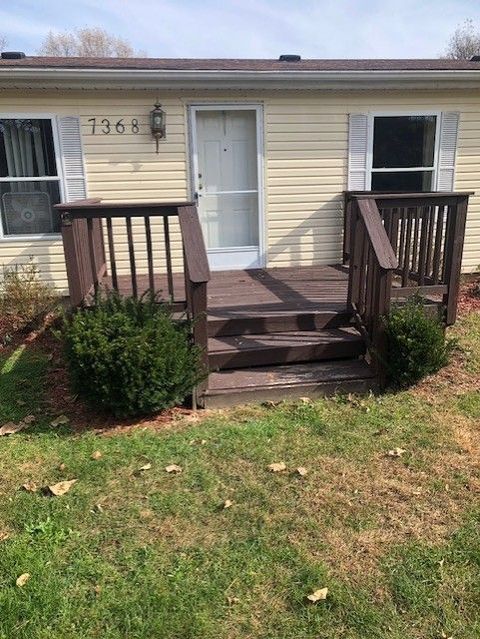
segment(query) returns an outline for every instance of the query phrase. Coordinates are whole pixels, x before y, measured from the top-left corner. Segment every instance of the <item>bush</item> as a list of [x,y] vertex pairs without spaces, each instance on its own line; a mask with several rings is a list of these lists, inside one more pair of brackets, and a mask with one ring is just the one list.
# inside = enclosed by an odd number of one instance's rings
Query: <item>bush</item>
[[53,310],[58,302],[58,296],[50,285],[40,280],[38,268],[32,258],[26,263],[3,268],[3,274],[0,285],[0,342],[8,341],[14,333],[35,328],[42,322],[47,314]]
[[64,320],[63,332],[67,360],[74,388],[86,401],[95,407],[107,410],[120,417],[145,415],[181,404],[201,378],[199,349],[190,344],[190,323],[173,319],[171,310],[151,297],[138,300],[123,297],[111,292],[96,300],[96,307],[78,311]]
[[387,370],[390,383],[395,386],[404,387],[414,384],[427,375],[434,373],[447,364],[454,342],[445,338],[444,328],[439,319],[429,316],[420,298],[414,297],[401,306],[394,306],[386,320],[387,348]]

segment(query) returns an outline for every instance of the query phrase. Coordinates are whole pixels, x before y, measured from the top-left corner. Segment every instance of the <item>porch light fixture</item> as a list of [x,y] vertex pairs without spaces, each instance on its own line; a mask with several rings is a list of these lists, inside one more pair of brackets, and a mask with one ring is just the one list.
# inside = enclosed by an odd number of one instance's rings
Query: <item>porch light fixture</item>
[[159,154],[159,143],[160,139],[164,139],[166,136],[166,116],[165,112],[161,108],[161,103],[156,102],[153,109],[150,113],[150,119],[152,136],[156,142],[156,153]]

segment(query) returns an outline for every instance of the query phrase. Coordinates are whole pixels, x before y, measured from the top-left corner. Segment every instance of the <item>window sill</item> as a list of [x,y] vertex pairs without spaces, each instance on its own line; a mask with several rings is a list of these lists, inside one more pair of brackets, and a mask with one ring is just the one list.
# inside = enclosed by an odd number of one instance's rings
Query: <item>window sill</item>
[[23,242],[46,241],[61,241],[62,238],[61,233],[54,233],[56,234],[16,235],[11,235],[4,236],[3,234],[0,238],[0,243],[13,242]]

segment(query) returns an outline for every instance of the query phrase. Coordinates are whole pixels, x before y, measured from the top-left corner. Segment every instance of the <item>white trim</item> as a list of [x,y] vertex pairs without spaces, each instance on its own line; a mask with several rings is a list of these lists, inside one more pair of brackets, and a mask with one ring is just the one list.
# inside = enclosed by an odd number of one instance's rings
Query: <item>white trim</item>
[[[256,117],[257,179],[258,190],[245,191],[241,193],[258,193],[258,227],[259,247],[241,247],[208,249],[207,254],[212,256],[222,251],[226,256],[236,250],[239,254],[254,250],[258,253],[255,261],[249,262],[249,266],[232,266],[228,268],[260,268],[265,266],[267,262],[266,245],[266,224],[264,178],[264,147],[263,124],[264,107],[262,103],[254,102],[216,102],[212,101],[206,102],[189,101],[186,106],[188,110],[188,126],[191,169],[190,174],[190,199],[195,200],[196,184],[198,173],[198,159],[196,113],[202,111],[242,110],[255,111]],[[213,193],[209,192],[205,195],[214,195],[218,193],[226,194],[231,192],[219,192]],[[215,266],[212,259],[211,269],[220,268]]]
[[[442,112],[436,109],[416,111],[418,110],[396,110],[374,111],[368,113],[368,131],[367,154],[367,178],[366,190],[371,190],[372,173],[391,172],[429,171],[432,172],[432,192],[437,190],[439,162],[440,136],[440,129]],[[377,117],[401,117],[403,116],[436,116],[436,121],[434,151],[434,161],[432,166],[421,167],[385,168],[373,168],[373,149],[374,127],[374,119]]]
[[[51,124],[56,166],[57,172],[57,176],[36,176],[32,178],[0,178],[0,182],[40,181],[57,181],[59,185],[60,201],[64,201],[65,197],[65,187],[63,169],[60,159],[61,154],[60,149],[60,142],[58,130],[57,115],[52,113],[36,112],[10,112],[6,113],[0,113],[0,119],[39,119],[50,120]],[[19,242],[23,241],[30,242],[39,240],[56,241],[61,240],[61,233],[56,233],[25,235],[5,235],[3,229],[3,223],[0,217],[0,243],[11,242],[9,241]]]

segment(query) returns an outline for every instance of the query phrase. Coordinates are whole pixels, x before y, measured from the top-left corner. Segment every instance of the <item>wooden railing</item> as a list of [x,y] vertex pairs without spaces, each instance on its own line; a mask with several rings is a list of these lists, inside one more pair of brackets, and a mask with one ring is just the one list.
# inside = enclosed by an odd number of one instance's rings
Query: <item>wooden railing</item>
[[[61,214],[63,242],[71,304],[77,306],[92,303],[101,285],[137,297],[149,291],[155,294],[159,287],[159,275],[162,283],[166,280],[166,301],[179,311],[186,311],[192,322],[194,343],[201,348],[203,367],[208,370],[207,291],[210,274],[202,230],[195,205],[189,202],[159,203],[105,203],[98,199],[56,205]],[[173,260],[172,220],[178,221],[181,245],[180,258]],[[125,272],[125,260],[118,260],[123,236],[126,240],[128,251],[128,272]],[[207,384],[206,380],[196,391],[196,395],[200,396]],[[156,272],[155,265],[160,257],[162,264],[161,273]],[[178,275],[183,271],[183,282],[179,282]],[[146,256],[146,269],[142,266]],[[162,236],[158,247],[158,235]]]
[[359,203],[364,202],[374,202],[379,214],[381,222],[398,262],[392,273],[394,277],[389,296],[399,298],[415,294],[440,297],[443,310],[443,318],[446,325],[450,325],[455,322],[461,271],[461,265],[468,201],[470,193],[409,193],[347,192],[345,196],[344,263],[352,260]]
[[350,220],[352,243],[350,247],[350,261],[348,295],[348,303],[353,312],[357,325],[365,338],[369,353],[376,367],[379,377],[383,380],[386,351],[384,317],[389,312],[393,271],[398,267],[398,262],[382,222],[375,199],[357,199],[352,207]]

